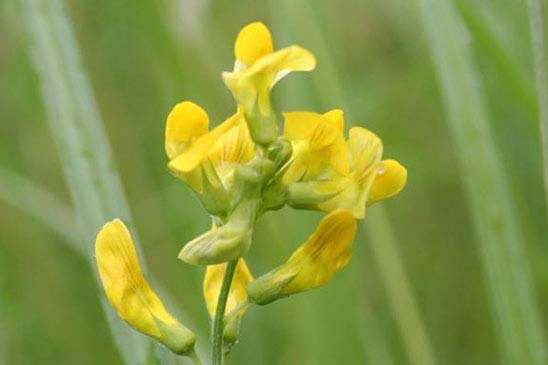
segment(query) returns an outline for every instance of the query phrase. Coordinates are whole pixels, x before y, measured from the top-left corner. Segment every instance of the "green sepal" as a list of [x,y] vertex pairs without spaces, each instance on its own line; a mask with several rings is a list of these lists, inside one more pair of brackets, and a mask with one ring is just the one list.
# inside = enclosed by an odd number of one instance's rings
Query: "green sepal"
[[322,203],[338,194],[334,193],[329,193],[329,194],[318,192],[317,186],[320,182],[310,181],[312,182],[299,182],[288,185],[287,190],[287,204],[296,209],[309,209],[313,210],[318,209],[318,204]]
[[198,195],[206,210],[212,215],[221,217],[225,216],[230,206],[230,199],[228,193],[224,187],[214,167],[209,159],[205,159],[202,163],[201,167],[202,181],[202,185],[203,193]]
[[262,305],[268,304],[278,299],[289,296],[283,292],[286,287],[296,276],[297,272],[293,273],[279,274],[282,270],[276,269],[250,282],[247,286],[248,301],[255,304]]
[[223,341],[223,352],[226,357],[231,351],[233,346],[237,344],[239,340],[240,330],[242,315],[236,314],[227,319],[224,326]]
[[264,146],[268,145],[275,141],[278,135],[278,124],[275,115],[270,111],[266,114],[262,114],[256,103],[255,103],[251,109],[246,109],[245,117],[251,137],[256,144]]
[[283,185],[278,179],[267,186],[263,192],[262,196],[262,200],[261,211],[264,212],[268,210],[277,210],[281,208],[286,204],[287,200],[287,186]]
[[266,154],[267,158],[274,162],[275,169],[278,170],[291,158],[293,151],[292,144],[283,137],[278,137],[276,141],[271,144],[268,148]]
[[173,324],[167,324],[156,319],[155,321],[162,335],[158,340],[176,354],[181,355],[187,355],[193,352],[196,339],[195,334],[187,328],[178,322],[174,322]]

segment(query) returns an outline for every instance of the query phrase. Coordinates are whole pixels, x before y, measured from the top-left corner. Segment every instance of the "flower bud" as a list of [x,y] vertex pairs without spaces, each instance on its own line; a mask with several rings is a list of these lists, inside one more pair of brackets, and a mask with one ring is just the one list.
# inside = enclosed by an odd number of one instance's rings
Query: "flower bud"
[[207,232],[187,243],[180,252],[178,257],[183,261],[196,265],[209,265],[221,263],[233,260],[244,255],[251,245],[251,238],[257,210],[259,204],[258,200],[247,200],[241,202],[231,214],[227,223],[219,227],[215,225]]

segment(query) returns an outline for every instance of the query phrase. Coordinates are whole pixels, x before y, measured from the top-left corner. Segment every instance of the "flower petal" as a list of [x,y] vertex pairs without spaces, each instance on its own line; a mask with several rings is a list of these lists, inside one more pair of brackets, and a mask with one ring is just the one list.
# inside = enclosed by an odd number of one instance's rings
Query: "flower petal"
[[[229,294],[226,305],[225,314],[230,313],[247,300],[246,285],[254,279],[244,259],[240,258],[236,267]],[[205,274],[203,286],[203,293],[210,316],[214,319],[216,311],[218,299],[227,265],[226,263],[214,265],[208,265]]]
[[388,160],[384,160],[379,164],[375,178],[370,190],[368,201],[369,204],[388,198],[397,194],[402,190],[406,183],[407,179],[407,169],[395,160],[390,159]]
[[298,46],[291,46],[259,58],[250,67],[242,70],[236,70],[233,72],[225,72],[222,74],[225,84],[231,91],[238,104],[242,104],[247,112],[251,111],[257,104],[261,113],[265,115],[270,115],[270,103],[269,92],[275,83],[292,71],[309,71],[315,68],[316,62],[315,58],[310,52],[303,48]]
[[[307,143],[304,148],[300,147],[304,153],[308,152],[313,155],[308,159],[313,164],[317,164],[324,161],[329,163],[331,168],[333,168],[337,173],[345,175],[349,173],[348,150],[341,128],[342,126],[339,121],[333,121],[337,113],[333,111],[327,118],[323,115],[310,112],[292,112],[284,113],[285,120],[284,125],[284,136],[291,141],[306,141]],[[318,169],[309,168],[311,172],[308,178],[312,178],[314,174],[319,174]],[[295,152],[295,163],[300,157]],[[298,146],[293,146],[296,152],[299,150]]]
[[[243,79],[248,79],[252,78],[265,79],[271,81],[266,84],[269,89],[284,76],[293,71],[310,71],[314,69],[316,65],[316,59],[312,53],[301,46],[293,45],[269,54],[256,60],[249,68],[236,72],[225,74],[231,74],[235,77]],[[277,74],[281,72],[285,74],[281,77]]]
[[339,177],[329,181],[316,183],[315,190],[318,194],[326,194],[330,193],[334,195],[332,198],[318,204],[318,209],[327,212],[333,211],[336,209],[344,209],[352,211],[355,218],[362,219],[364,218],[365,210],[365,201],[360,197],[366,195],[361,193],[360,188],[351,178],[345,177]]
[[209,117],[206,111],[196,104],[186,101],[176,104],[168,116],[165,131],[165,148],[169,159],[175,158],[188,144],[192,140],[208,132],[209,123]]
[[323,114],[323,117],[327,119],[331,124],[342,132],[344,132],[344,112],[340,109],[333,109]]
[[365,218],[365,212],[366,204],[371,186],[375,178],[376,169],[382,155],[382,143],[378,137],[373,133],[364,128],[358,127],[350,128],[350,135],[347,143],[351,161],[350,174],[344,175],[334,176],[328,181],[318,184],[315,188],[319,193],[332,192],[338,189],[339,193],[332,198],[318,204],[319,209],[325,211],[330,211],[339,208],[352,210],[355,218],[360,219]]
[[352,170],[355,178],[359,185],[363,185],[367,179],[371,179],[375,172],[377,165],[381,158],[383,149],[382,142],[375,134],[364,128],[360,127],[354,127],[350,129],[348,144],[352,162]]
[[223,134],[227,132],[239,122],[243,117],[242,113],[238,112],[219,125],[208,133],[203,135],[197,139],[186,149],[175,158],[169,162],[168,167],[177,174],[183,174],[194,170],[203,160],[207,155],[210,148]]
[[303,245],[296,250],[285,264],[251,282],[247,287],[248,295],[251,302],[259,304],[267,304],[275,300],[324,285],[332,278],[334,274],[344,268],[351,258],[351,246],[356,230],[356,224],[352,212],[345,210],[336,210],[323,218],[316,230]]
[[100,277],[107,296],[111,304],[115,309],[120,317],[137,330],[162,342],[174,352],[180,354],[187,353],[193,349],[195,338],[194,334],[175,319],[165,308],[162,302],[143,276],[132,239],[127,228],[120,220],[116,219],[106,224],[98,234],[95,243],[95,254]]
[[287,112],[283,113],[284,117],[284,135],[289,141],[306,140],[310,141],[310,147],[314,150],[320,150],[324,149],[333,143],[339,133],[337,129],[328,124],[321,114],[303,111],[297,111],[293,112]]
[[273,43],[272,36],[268,28],[262,22],[253,22],[242,28],[237,37],[234,48],[235,56],[236,59],[246,65],[252,65],[256,60],[273,52]]
[[218,138],[208,151],[208,158],[210,159],[223,183],[227,186],[226,180],[233,171],[235,165],[247,163],[255,157],[255,145],[249,133],[247,125],[242,118],[234,127]]

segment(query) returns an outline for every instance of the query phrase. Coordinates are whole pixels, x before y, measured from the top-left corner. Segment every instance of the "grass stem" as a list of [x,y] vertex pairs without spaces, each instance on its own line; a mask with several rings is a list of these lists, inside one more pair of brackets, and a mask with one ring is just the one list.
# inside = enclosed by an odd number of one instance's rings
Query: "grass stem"
[[546,353],[546,344],[528,263],[524,250],[524,240],[518,222],[508,183],[490,127],[479,75],[474,63],[464,22],[448,0],[417,0],[438,79],[448,116],[448,121],[457,153],[470,208],[478,238],[478,242],[494,311],[500,347],[504,364],[546,364],[548,360]]
[[[92,252],[95,234],[106,221],[117,217],[131,225],[131,218],[118,173],[114,166],[110,147],[89,81],[81,63],[78,46],[62,0],[21,0],[21,14],[27,30],[30,43],[29,50],[38,75],[47,116],[47,121],[58,151],[80,229],[73,227],[71,234],[78,234],[82,249],[87,252],[88,262],[92,266],[96,281],[100,285]],[[150,341],[124,324],[103,297],[102,303],[114,340],[121,353],[124,363],[133,365],[146,363]]]
[[383,207],[375,207],[368,210],[368,216],[365,223],[359,226],[363,227],[368,226],[367,230],[371,238],[370,245],[373,255],[388,295],[390,305],[396,318],[396,323],[401,334],[411,364],[431,365],[436,363],[435,356],[415,299],[410,281],[404,270],[404,266],[390,222]]
[[544,39],[543,8],[540,0],[528,0],[531,46],[534,60],[535,76],[535,80],[537,96],[538,115],[543,163],[544,188],[547,214],[548,216],[548,81],[546,73],[546,52]]

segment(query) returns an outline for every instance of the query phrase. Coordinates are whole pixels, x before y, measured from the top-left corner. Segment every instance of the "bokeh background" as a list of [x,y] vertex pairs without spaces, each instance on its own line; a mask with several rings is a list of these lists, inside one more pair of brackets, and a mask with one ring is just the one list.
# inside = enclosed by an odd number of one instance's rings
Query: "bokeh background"
[[[201,294],[202,269],[184,264],[175,257],[183,244],[208,228],[208,217],[190,191],[167,171],[163,145],[164,121],[174,103],[190,99],[206,108],[215,124],[234,112],[234,103],[219,74],[233,67],[233,42],[239,29],[250,21],[261,20],[271,28],[277,47],[298,43],[317,55],[316,71],[288,76],[274,90],[277,110],[311,110],[321,112],[338,107],[345,109],[347,123],[367,127],[383,138],[386,156],[398,159],[409,169],[409,179],[403,194],[370,208],[367,214],[388,216],[389,234],[367,234],[377,219],[366,219],[356,238],[352,262],[325,287],[262,307],[252,308],[244,320],[240,342],[231,355],[227,364],[414,364],[408,346],[429,347],[437,364],[502,364],[497,325],[474,224],[471,201],[463,186],[468,172],[459,167],[460,149],[456,149],[418,3],[404,0],[330,1],[303,1],[98,0],[92,1],[64,1],[112,150],[153,281],[172,296],[172,308],[199,330],[201,343],[206,345],[209,320]],[[26,183],[49,191],[48,197],[70,210],[73,205],[63,174],[63,167],[49,126],[39,79],[29,53],[29,36],[18,0],[0,1],[0,364],[120,364],[121,360],[104,317],[88,257],[77,250],[71,241],[77,235],[70,211],[59,212],[32,191],[25,190],[26,201],[16,197]],[[526,1],[493,1],[453,0],[450,4],[462,25],[481,83],[478,87],[489,116],[489,125],[510,188],[509,197],[514,203],[515,224],[522,233],[526,257],[543,326],[548,325],[548,234],[533,62]],[[265,216],[259,223],[248,259],[253,273],[261,274],[283,261],[314,229],[321,214],[283,209]],[[384,254],[371,244],[372,237],[388,237],[396,252]],[[425,332],[428,343],[409,344],[409,338]],[[57,231],[36,216],[46,211]],[[91,240],[76,245],[92,246]]]

